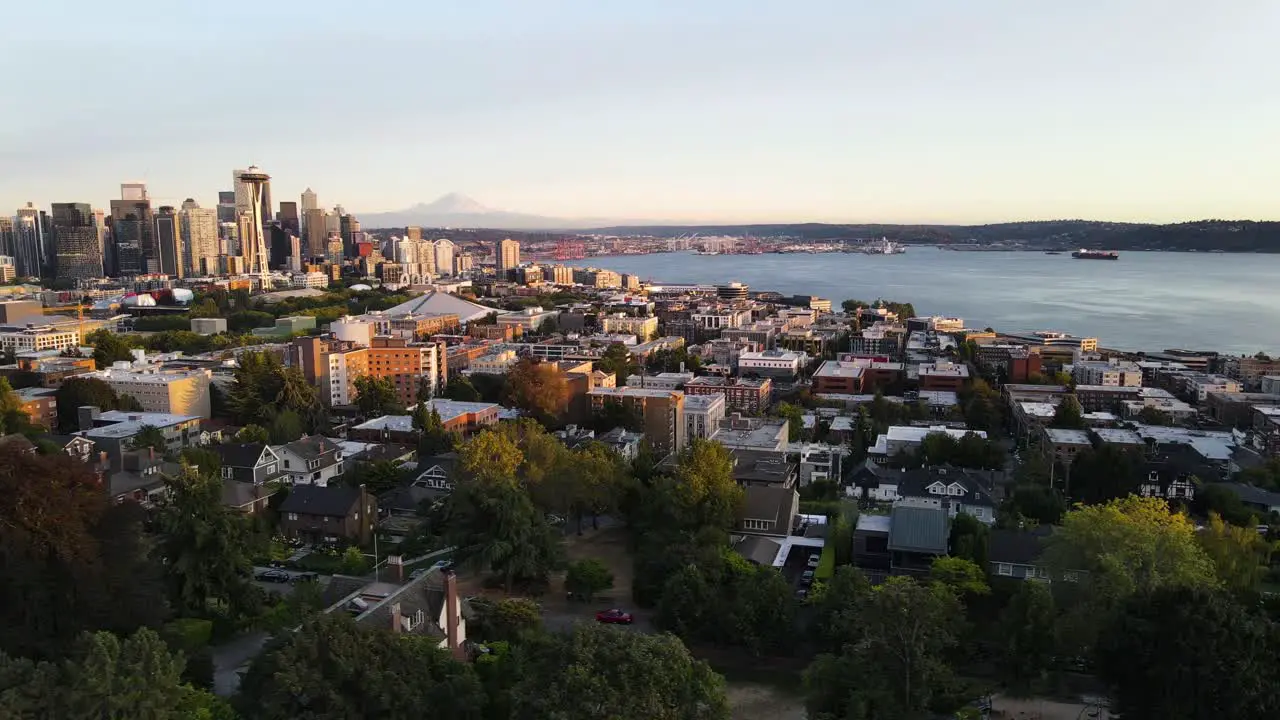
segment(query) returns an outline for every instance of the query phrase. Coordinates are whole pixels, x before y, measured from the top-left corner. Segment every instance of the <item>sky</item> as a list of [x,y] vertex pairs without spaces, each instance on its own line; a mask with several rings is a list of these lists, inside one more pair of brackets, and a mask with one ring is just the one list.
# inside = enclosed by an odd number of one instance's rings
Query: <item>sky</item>
[[1208,218],[1277,219],[1280,200],[1280,64],[1273,53],[1280,30],[1280,4],[1271,0],[1077,0],[1055,3],[1020,0],[860,0],[764,2],[733,0],[363,0],[219,0],[213,3],[148,0],[25,0],[5,5],[0,73],[6,80],[6,112],[0,113],[0,208],[73,201],[106,207],[123,181],[144,180],[158,203],[178,204],[187,196],[211,206],[236,167],[257,164],[272,175],[273,200],[294,199],[309,185],[326,207],[340,204],[353,213],[395,210],[457,191],[494,208],[553,216],[720,222],[977,222],[1069,218],[1164,222]]

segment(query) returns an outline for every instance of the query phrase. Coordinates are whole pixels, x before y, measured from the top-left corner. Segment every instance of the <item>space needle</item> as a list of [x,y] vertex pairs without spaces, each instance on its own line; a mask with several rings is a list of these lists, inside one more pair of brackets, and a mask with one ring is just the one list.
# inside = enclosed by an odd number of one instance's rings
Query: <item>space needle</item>
[[265,292],[271,290],[271,281],[268,267],[269,257],[266,246],[261,206],[263,187],[271,178],[257,166],[251,166],[239,175],[239,179],[247,188],[250,194],[249,212],[251,213],[251,236],[244,244],[247,272],[250,276],[258,275],[261,289]]

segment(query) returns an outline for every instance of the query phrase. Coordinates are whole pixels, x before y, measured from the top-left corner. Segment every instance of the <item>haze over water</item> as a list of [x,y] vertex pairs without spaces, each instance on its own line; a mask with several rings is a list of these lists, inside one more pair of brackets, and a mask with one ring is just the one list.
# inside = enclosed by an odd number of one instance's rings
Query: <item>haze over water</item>
[[843,299],[911,301],[918,314],[960,316],[969,327],[993,327],[999,330],[1055,330],[1098,337],[1103,348],[1156,351],[1168,348],[1204,349],[1237,354],[1280,353],[1280,255],[1196,253],[1124,252],[1118,261],[1093,261],[1036,252],[959,252],[912,246],[905,254],[889,256],[832,253],[699,256],[686,253],[594,257],[571,264],[601,267],[670,283],[711,283],[742,282],[757,290],[773,290],[787,295],[807,294],[830,298],[837,307]]

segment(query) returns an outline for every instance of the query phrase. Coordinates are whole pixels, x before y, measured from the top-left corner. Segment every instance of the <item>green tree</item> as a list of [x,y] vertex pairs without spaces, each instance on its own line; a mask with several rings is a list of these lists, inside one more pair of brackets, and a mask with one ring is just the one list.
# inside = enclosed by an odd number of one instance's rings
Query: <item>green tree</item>
[[458,376],[449,380],[442,394],[445,398],[457,401],[476,402],[481,401],[481,395],[468,378],[462,376]]
[[71,433],[79,429],[78,409],[83,406],[95,406],[104,411],[118,409],[122,409],[117,395],[105,381],[94,377],[72,377],[65,380],[55,393],[60,431],[64,433]]
[[1143,476],[1141,455],[1135,450],[1125,450],[1110,444],[1104,444],[1096,448],[1085,449],[1076,456],[1069,469],[1069,495],[1075,501],[1090,504],[1095,504],[1137,493]]
[[840,655],[820,655],[806,672],[807,708],[809,717],[815,719],[896,717],[910,718],[919,716],[929,708],[939,688],[951,681],[951,670],[945,661],[946,653],[956,644],[961,607],[954,593],[940,584],[923,585],[907,577],[893,577],[872,590],[862,611],[856,640],[846,645]]
[[514,406],[545,424],[553,423],[564,411],[569,398],[569,389],[565,375],[555,364],[535,361],[531,358],[522,358],[507,372],[506,399]]
[[595,362],[595,368],[604,372],[614,374],[618,386],[625,386],[627,378],[638,368],[634,363],[629,349],[623,343],[612,343],[606,349],[599,360]]
[[1054,428],[1071,429],[1085,429],[1087,425],[1083,417],[1083,410],[1077,398],[1073,395],[1066,395],[1059,403],[1056,408],[1055,413],[1050,425]]
[[1167,587],[1215,587],[1218,583],[1212,562],[1197,542],[1195,526],[1185,515],[1172,513],[1164,499],[1130,496],[1100,505],[1078,507],[1064,515],[1062,526],[1048,538],[1045,557],[1055,579],[1064,578],[1075,582],[1054,582],[1070,602],[1066,635],[1085,648],[1089,648],[1108,615],[1129,597]]
[[616,629],[593,624],[579,624],[570,635],[557,637],[547,646],[513,690],[514,718],[556,718],[560,720],[612,720],[618,718],[645,718],[649,720],[729,720],[729,710],[723,680],[706,663],[693,659],[679,640],[671,636],[623,632]]
[[970,427],[992,433],[1000,432],[1004,426],[1004,402],[1000,392],[981,379],[975,378],[965,385],[958,394],[963,416]]
[[604,402],[599,410],[594,411],[589,421],[589,427],[599,433],[604,433],[619,427],[634,432],[640,432],[643,428],[643,418],[638,411],[629,406],[617,401],[609,400]]
[[1166,587],[1132,597],[1102,632],[1096,654],[1098,676],[1110,687],[1114,710],[1136,720],[1191,720],[1201,718],[1266,718],[1280,716],[1280,686],[1274,681],[1280,670],[1280,634],[1274,624],[1251,609],[1238,605],[1228,595],[1200,588]]
[[987,566],[989,538],[989,529],[986,524],[978,520],[970,514],[961,512],[957,514],[952,522],[949,541],[951,555],[968,560],[983,569]]
[[278,409],[277,400],[284,385],[283,369],[278,359],[269,353],[252,351],[243,353],[238,357],[238,366],[234,373],[234,380],[227,395],[227,403],[236,421],[246,425],[250,424],[267,425]]
[[157,454],[163,456],[167,450],[167,443],[163,432],[157,427],[150,425],[143,425],[132,439],[131,444],[133,449],[153,448]]
[[460,482],[448,499],[445,510],[446,539],[457,549],[455,557],[461,565],[489,571],[501,578],[509,594],[517,581],[544,583],[549,572],[560,567],[563,561],[563,545],[560,533],[548,525],[543,515],[535,507],[524,490],[511,482],[481,482],[469,478]]
[[[472,602],[477,615],[475,636],[487,642],[514,642],[527,638],[532,634],[541,631],[543,624],[541,610],[535,601],[525,598],[505,598],[494,602]],[[469,635],[473,634],[469,625]]]
[[170,652],[158,635],[146,628],[123,640],[108,632],[84,634],[73,656],[60,664],[14,660],[0,653],[0,706],[6,718],[101,718],[105,720],[187,720],[191,718],[207,718],[211,720],[231,720],[230,708],[207,692],[193,688],[182,681],[183,657]]
[[365,574],[369,571],[369,564],[367,559],[357,546],[351,546],[346,548],[341,557],[340,570],[342,574],[354,576],[361,576]]
[[1215,513],[1228,523],[1239,526],[1252,526],[1257,524],[1256,512],[1244,505],[1239,495],[1231,490],[1225,483],[1209,483],[1197,486],[1192,506],[1193,510],[1199,517]]
[[951,590],[961,599],[971,596],[986,595],[991,592],[984,569],[969,559],[958,557],[943,556],[934,559],[930,571],[930,580]]
[[189,314],[191,318],[212,318],[221,317],[222,313],[217,304],[212,298],[204,298],[199,303],[193,304]]
[[356,404],[360,412],[366,416],[396,415],[403,413],[403,406],[400,402],[394,384],[387,378],[381,378],[370,375],[364,375],[356,378],[353,384],[356,392]]
[[302,420],[296,412],[285,408],[272,421],[268,431],[268,435],[271,443],[277,445],[286,444],[297,440],[302,437],[304,433]]
[[678,510],[682,515],[677,519],[689,527],[709,526],[728,529],[734,525],[745,496],[733,477],[733,457],[720,443],[696,439],[681,454],[674,473]]
[[997,636],[1001,649],[997,661],[1002,679],[1011,693],[1017,696],[1029,695],[1040,689],[1050,668],[1055,647],[1056,611],[1053,597],[1045,584],[1037,582],[1022,582],[1000,617]]
[[243,427],[236,433],[235,440],[240,443],[254,443],[269,444],[271,440],[270,433],[267,429],[259,425],[251,424]]
[[1065,501],[1057,491],[1046,485],[1020,485],[1015,487],[1011,496],[1002,503],[998,515],[998,524],[1005,528],[1016,528],[1042,524],[1046,525],[1057,524],[1066,510]]
[[466,476],[482,484],[515,483],[517,472],[524,461],[524,456],[517,444],[507,435],[495,429],[486,429],[462,444],[458,449],[460,468]]
[[94,347],[93,358],[98,368],[109,368],[117,361],[133,361],[132,348],[122,336],[104,329],[89,334],[86,338],[87,342]]
[[1208,527],[1196,534],[1199,544],[1212,561],[1219,579],[1227,590],[1244,595],[1255,593],[1270,565],[1274,545],[1257,532],[1254,527],[1240,527],[1226,523],[1220,515],[1210,512]]
[[481,720],[485,699],[479,681],[471,667],[450,657],[431,636],[394,634],[388,630],[361,627],[343,613],[319,615],[254,660],[245,676],[235,704],[244,716],[264,720],[293,720],[297,718],[383,718],[390,720],[411,720],[428,715],[445,720]]
[[1154,407],[1144,407],[1139,412],[1137,418],[1142,424],[1165,426],[1173,424],[1171,417],[1166,413]]
[[82,632],[101,630],[124,633],[166,620],[167,608],[157,566],[147,558],[141,527],[146,514],[134,503],[112,504],[87,466],[60,453],[48,456],[27,454],[0,447],[0,562],[4,579],[0,584],[0,651],[36,658],[57,658],[64,655]]
[[168,493],[156,517],[156,526],[159,533],[158,552],[166,564],[166,573],[174,606],[187,613],[202,614],[210,611],[211,605],[246,614],[254,611],[256,603],[252,585],[248,582],[252,537],[249,519],[221,503],[221,480],[199,474],[187,467],[176,477],[166,483]]
[[786,402],[782,402],[777,405],[774,410],[774,414],[788,421],[788,433],[790,442],[796,442],[801,438],[804,432],[803,418],[804,412],[804,408]]
[[597,593],[613,587],[614,581],[614,576],[603,562],[595,558],[585,558],[569,564],[565,580],[565,587],[567,591],[587,601],[591,601]]
[[27,431],[31,426],[29,415],[23,409],[21,400],[14,391],[7,378],[0,377],[0,432],[7,433],[19,433]]

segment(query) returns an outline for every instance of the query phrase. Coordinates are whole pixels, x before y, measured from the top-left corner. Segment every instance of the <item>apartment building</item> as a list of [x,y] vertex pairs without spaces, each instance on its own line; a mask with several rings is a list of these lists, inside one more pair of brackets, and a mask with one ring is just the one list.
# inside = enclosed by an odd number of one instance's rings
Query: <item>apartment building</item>
[[767,409],[771,401],[773,385],[771,379],[765,378],[757,380],[741,378],[729,378],[717,376],[701,376],[685,384],[684,392],[689,395],[704,395],[719,394],[724,396],[727,410],[757,415]]
[[625,385],[629,387],[641,387],[650,389],[671,390],[681,389],[686,383],[694,379],[695,375],[691,372],[675,373],[664,372],[650,375],[642,375],[632,374],[627,377]]
[[738,359],[738,372],[745,375],[749,374],[763,377],[780,378],[788,379],[797,377],[809,362],[809,355],[803,352],[776,349],[757,352],[742,353]]
[[71,347],[78,347],[80,343],[79,329],[72,327],[59,327],[51,325],[28,325],[24,328],[8,327],[0,329],[0,349],[10,349],[16,352],[51,350],[61,350]]
[[468,372],[474,374],[505,375],[518,359],[515,351],[511,349],[500,349],[471,360]]
[[396,389],[398,399],[406,406],[414,403],[425,386],[427,392],[434,396],[447,381],[447,368],[446,349],[443,343],[431,342],[413,342],[402,337],[374,336],[373,344],[367,351],[367,366],[369,375],[390,380]]
[[719,430],[722,421],[726,415],[726,405],[724,396],[720,394],[708,395],[686,395],[684,403],[684,412],[685,436],[688,441],[698,438],[709,439]]
[[633,335],[642,340],[647,340],[657,334],[658,328],[658,318],[653,316],[646,316],[638,317],[619,314],[603,316],[599,320],[601,330],[606,333],[626,334]]
[[1081,361],[1074,364],[1072,368],[1072,376],[1076,383],[1081,385],[1123,387],[1140,387],[1143,383],[1143,370],[1137,363],[1120,361],[1113,359],[1106,361]]
[[679,391],[624,387],[620,388],[597,387],[588,392],[593,413],[602,411],[607,403],[617,402],[636,412],[643,420],[643,434],[650,444],[656,456],[661,457],[681,451],[685,447],[686,437],[684,410],[685,394]]
[[969,378],[968,366],[963,364],[943,361],[920,364],[918,368],[918,378],[921,391],[943,391],[958,392]]
[[213,373],[207,369],[175,370],[163,370],[155,366],[134,367],[127,363],[118,363],[113,367],[91,374],[106,382],[117,395],[127,395],[135,398],[146,412],[183,416],[191,416],[208,419],[211,415],[210,387]]
[[892,362],[877,358],[857,358],[845,356],[838,360],[825,361],[813,375],[813,392],[832,394],[862,394],[884,388],[902,380],[905,375],[905,365],[900,362]]

